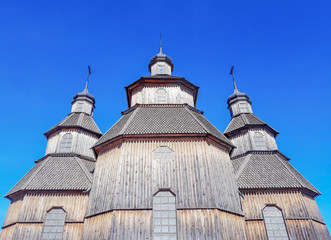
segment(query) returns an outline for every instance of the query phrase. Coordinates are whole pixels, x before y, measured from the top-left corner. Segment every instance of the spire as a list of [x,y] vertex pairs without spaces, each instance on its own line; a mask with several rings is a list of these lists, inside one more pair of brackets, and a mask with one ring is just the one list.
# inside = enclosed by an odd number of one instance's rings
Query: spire
[[234,76],[233,70],[234,68],[234,66],[231,66],[230,73],[231,76],[232,74],[233,83],[234,87],[234,91],[238,91]]
[[162,54],[162,34],[160,31],[160,50],[159,54]]
[[151,75],[171,75],[171,74],[173,70],[173,66],[172,59],[162,52],[162,35],[160,32],[160,44],[159,53],[152,57],[149,64],[149,72],[151,72]]
[[91,65],[88,65],[88,74],[86,82],[86,84],[84,91],[86,90],[87,91],[88,91],[89,77],[91,74]]
[[228,104],[228,109],[230,109],[231,115],[231,116],[236,115],[239,113],[245,113],[252,112],[251,107],[250,108],[251,103],[247,94],[238,90],[234,76],[233,69],[234,71],[234,66],[231,66],[230,73],[230,75],[232,75],[234,90],[233,94],[230,96],[229,97],[227,102]]
[[92,114],[93,110],[95,107],[95,101],[94,96],[89,93],[88,91],[89,77],[91,74],[91,67],[92,66],[88,65],[88,74],[84,90],[83,91],[76,94],[73,98],[74,99],[72,103],[73,107],[72,108],[72,112],[84,112],[88,114]]

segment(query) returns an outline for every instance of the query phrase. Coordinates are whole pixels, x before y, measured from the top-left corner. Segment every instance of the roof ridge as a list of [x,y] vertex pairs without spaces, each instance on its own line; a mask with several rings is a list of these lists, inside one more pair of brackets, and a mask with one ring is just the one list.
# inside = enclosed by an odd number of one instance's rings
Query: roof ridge
[[249,125],[249,122],[245,114],[240,114],[239,116],[241,117],[245,125]]
[[122,135],[124,133],[128,126],[131,122],[133,118],[137,113],[138,111],[138,106],[137,108],[133,110],[133,112],[124,125],[121,130],[118,134],[118,135]]
[[77,120],[77,125],[82,125],[84,117],[84,114],[79,113],[79,116]]
[[238,180],[241,174],[246,167],[248,163],[251,159],[251,156],[253,155],[249,154],[247,155],[246,155],[244,160],[240,167],[239,168],[236,174],[235,175],[236,179]]
[[40,171],[45,165],[48,161],[49,162],[52,157],[47,158],[49,159],[46,158],[40,167],[32,174],[28,180],[27,182],[22,185],[21,189],[25,189],[27,186],[32,180]]
[[74,157],[74,158],[83,171],[90,182],[92,183],[92,178],[90,172],[86,169],[85,165],[80,161],[82,160],[77,157]]
[[[277,154],[276,157],[281,163],[290,173],[302,186],[302,187],[307,188],[308,188],[296,175],[296,173],[295,175],[291,169],[289,169],[289,168],[278,156]],[[321,194],[306,178],[300,173],[299,173],[314,189],[315,191],[316,189],[316,193]],[[296,170],[292,165],[291,166]]]
[[198,119],[194,116],[195,115],[191,113],[191,112],[187,107],[187,106],[182,107],[194,118],[203,129],[206,133],[210,133],[207,131],[207,127]]

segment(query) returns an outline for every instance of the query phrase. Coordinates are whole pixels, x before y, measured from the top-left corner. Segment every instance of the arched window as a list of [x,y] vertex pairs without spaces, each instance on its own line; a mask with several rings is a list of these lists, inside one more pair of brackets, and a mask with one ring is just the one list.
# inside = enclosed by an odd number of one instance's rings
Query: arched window
[[259,132],[254,132],[253,141],[254,141],[254,145],[256,150],[266,150],[266,148],[265,139],[263,134]]
[[176,240],[177,238],[177,233],[176,210],[176,200],[174,195],[170,191],[166,190],[160,190],[153,198],[153,232],[154,240],[159,240],[163,239]]
[[154,160],[158,161],[158,162],[163,164],[166,163],[170,162],[173,158],[173,152],[169,147],[165,146],[161,146],[154,150]]
[[71,150],[72,141],[73,137],[71,133],[66,133],[62,138],[60,142],[59,152],[70,152]]
[[61,208],[54,208],[48,212],[45,220],[42,235],[42,240],[51,240],[62,239],[62,236],[65,222],[66,212]]
[[266,206],[263,210],[263,215],[266,228],[268,237],[269,240],[284,240],[289,239],[288,236],[283,216],[281,210],[279,209],[275,206]]
[[156,103],[163,104],[167,103],[167,91],[165,89],[161,88],[159,88],[156,92]]

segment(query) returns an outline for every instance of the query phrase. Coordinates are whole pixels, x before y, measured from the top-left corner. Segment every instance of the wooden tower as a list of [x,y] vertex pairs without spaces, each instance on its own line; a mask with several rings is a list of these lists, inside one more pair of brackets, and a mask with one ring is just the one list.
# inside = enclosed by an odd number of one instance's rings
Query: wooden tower
[[211,124],[196,107],[199,88],[182,77],[172,76],[173,64],[171,59],[161,51],[151,59],[149,66],[150,76],[142,77],[125,88],[127,97],[128,109],[122,112],[122,116],[103,136],[92,118],[95,101],[86,84],[84,91],[75,95],[71,113],[57,125],[45,133],[48,143],[45,156],[35,162],[35,166],[5,195],[11,202],[0,236],[0,240],[48,240],[52,239],[115,240],[148,240],[239,239],[331,239],[314,199],[320,193],[289,164],[287,158],[277,150],[275,139],[277,132],[253,114],[248,96],[235,89],[228,102],[232,118],[224,135]]
[[[246,224],[246,228],[248,239],[331,239],[328,231],[314,198],[320,194],[289,162],[290,159],[283,154],[278,150],[275,138],[278,134],[278,132],[253,114],[251,102],[246,94],[238,90],[233,76],[234,86],[234,93],[228,98],[228,109],[230,110],[231,120],[224,133],[236,147],[231,154],[231,161],[233,165],[236,178],[240,191],[243,195],[242,202]],[[233,75],[233,68],[231,72]]]

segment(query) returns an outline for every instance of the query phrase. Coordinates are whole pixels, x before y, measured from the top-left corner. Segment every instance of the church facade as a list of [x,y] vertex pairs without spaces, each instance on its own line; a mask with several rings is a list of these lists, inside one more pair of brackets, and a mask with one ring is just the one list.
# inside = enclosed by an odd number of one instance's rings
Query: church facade
[[0,235],[1,240],[21,240],[82,239],[86,240],[111,239],[125,240],[206,239],[261,239],[265,240],[296,239],[331,239],[330,235],[315,200],[320,194],[289,162],[288,158],[278,150],[276,140],[278,132],[253,114],[251,102],[247,94],[239,91],[234,80],[234,91],[227,101],[231,119],[224,133],[215,128],[196,107],[199,87],[182,77],[172,76],[173,66],[172,60],[161,51],[151,59],[149,66],[150,76],[142,77],[126,87],[128,109],[122,112],[122,117],[103,135],[92,117],[96,99],[88,92],[88,80],[84,90],[73,97],[71,114],[45,133],[48,142],[45,156],[35,161],[35,165],[5,196],[11,202]]

